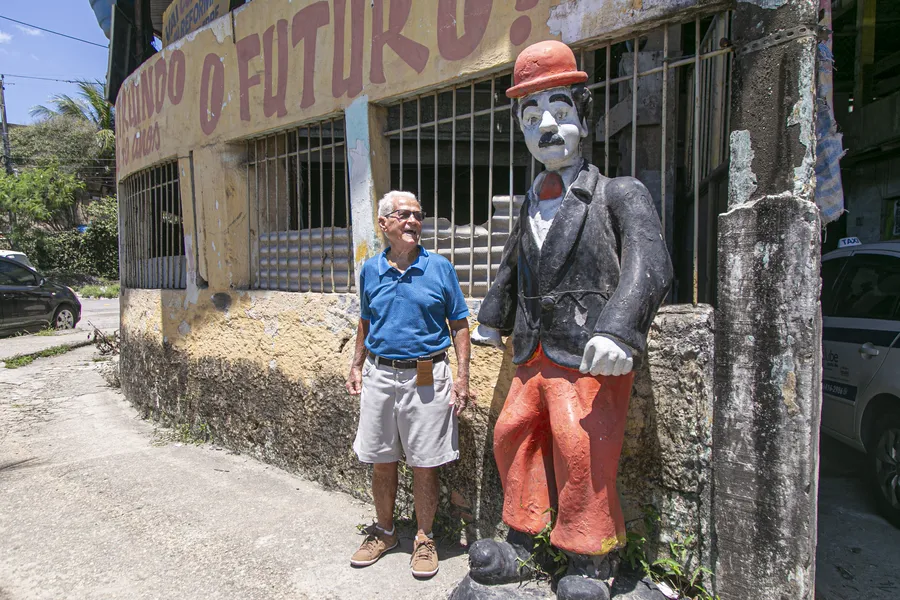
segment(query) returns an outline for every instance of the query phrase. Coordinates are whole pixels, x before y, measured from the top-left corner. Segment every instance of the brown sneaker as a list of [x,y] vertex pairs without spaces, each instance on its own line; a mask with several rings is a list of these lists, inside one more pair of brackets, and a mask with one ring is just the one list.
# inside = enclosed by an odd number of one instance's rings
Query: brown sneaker
[[414,577],[421,578],[426,578],[434,576],[439,570],[438,554],[434,540],[425,536],[421,536],[417,535],[414,541],[413,550],[410,563],[410,568]]
[[398,546],[398,537],[395,532],[393,535],[388,535],[381,529],[374,525],[366,530],[367,535],[359,549],[355,552],[351,558],[351,565],[355,567],[363,567],[368,566],[376,562],[387,552]]

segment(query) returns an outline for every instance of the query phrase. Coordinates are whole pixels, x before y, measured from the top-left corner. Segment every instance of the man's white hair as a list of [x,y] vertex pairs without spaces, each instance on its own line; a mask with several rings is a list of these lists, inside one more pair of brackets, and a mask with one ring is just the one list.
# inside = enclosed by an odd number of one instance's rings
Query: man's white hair
[[395,201],[396,199],[405,198],[412,200],[419,204],[418,200],[415,195],[409,192],[396,190],[392,190],[383,196],[379,202],[378,207],[378,217],[386,217],[396,209]]

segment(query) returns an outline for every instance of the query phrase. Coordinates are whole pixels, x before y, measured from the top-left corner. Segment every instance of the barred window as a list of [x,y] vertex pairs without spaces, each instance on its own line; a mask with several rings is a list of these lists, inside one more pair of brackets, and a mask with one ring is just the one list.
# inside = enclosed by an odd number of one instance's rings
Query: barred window
[[[730,14],[725,12],[678,25],[664,25],[635,38],[574,49],[580,68],[590,75],[587,84],[594,96],[588,136],[581,147],[585,157],[609,177],[631,175],[644,182],[654,198],[676,269],[676,285],[670,300],[677,302],[712,302],[715,297],[715,269],[716,215],[727,207],[727,155],[731,59],[729,40]],[[391,144],[391,188],[415,192],[427,214],[421,243],[453,261],[464,293],[474,297],[483,297],[496,273],[502,249],[529,186],[542,167],[529,153],[504,92],[512,85],[509,71],[390,104],[386,132]]]
[[272,289],[290,291],[349,292],[354,286],[349,191],[343,118],[334,118],[247,141],[247,176],[250,205],[250,234],[252,285],[253,289]]
[[180,184],[177,161],[173,160],[138,172],[124,179],[120,188],[119,198],[121,275],[125,286],[132,288],[168,289],[184,289],[186,285],[186,267]]

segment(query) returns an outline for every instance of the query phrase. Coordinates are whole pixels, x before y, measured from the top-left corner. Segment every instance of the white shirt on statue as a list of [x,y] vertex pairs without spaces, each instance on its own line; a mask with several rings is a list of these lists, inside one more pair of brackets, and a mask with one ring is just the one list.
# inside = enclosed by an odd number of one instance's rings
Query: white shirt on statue
[[554,219],[559,210],[565,195],[553,199],[537,200],[529,204],[528,209],[529,226],[540,250]]

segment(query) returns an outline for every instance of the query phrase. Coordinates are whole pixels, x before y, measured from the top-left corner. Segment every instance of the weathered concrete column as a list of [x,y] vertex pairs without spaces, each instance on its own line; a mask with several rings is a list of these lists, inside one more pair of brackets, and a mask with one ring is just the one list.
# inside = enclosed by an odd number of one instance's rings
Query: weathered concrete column
[[360,96],[345,110],[346,139],[348,152],[353,248],[354,271],[357,285],[360,270],[365,260],[379,251],[381,246],[381,239],[377,229],[377,200],[390,189],[390,143],[383,134],[387,117],[385,108],[368,103],[368,96]]
[[729,211],[719,217],[719,275],[716,326],[716,397],[713,438],[713,511],[716,542],[716,591],[723,600],[811,600],[814,596],[818,439],[821,392],[821,324],[819,304],[819,214],[813,202],[815,153],[814,104],[816,0],[747,0],[737,2],[733,26],[735,50],[733,80]]

